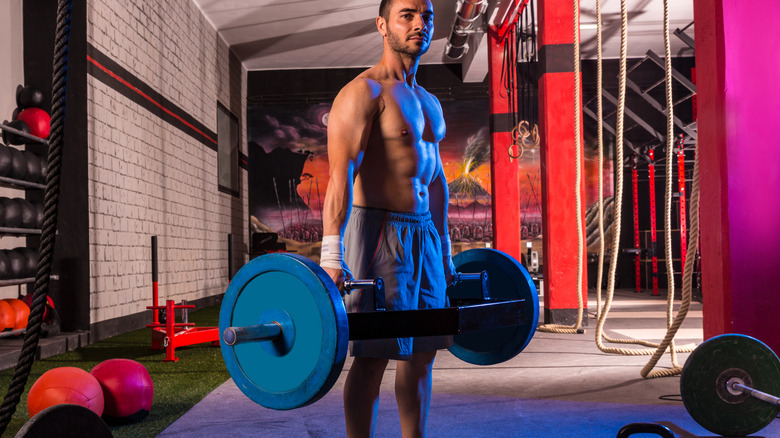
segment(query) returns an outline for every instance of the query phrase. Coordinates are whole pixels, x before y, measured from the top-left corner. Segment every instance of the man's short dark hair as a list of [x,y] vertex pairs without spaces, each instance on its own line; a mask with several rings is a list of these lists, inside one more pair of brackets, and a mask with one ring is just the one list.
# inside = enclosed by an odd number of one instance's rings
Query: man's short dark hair
[[389,20],[389,16],[392,3],[393,0],[381,0],[381,2],[379,8],[379,16],[383,18],[387,21]]

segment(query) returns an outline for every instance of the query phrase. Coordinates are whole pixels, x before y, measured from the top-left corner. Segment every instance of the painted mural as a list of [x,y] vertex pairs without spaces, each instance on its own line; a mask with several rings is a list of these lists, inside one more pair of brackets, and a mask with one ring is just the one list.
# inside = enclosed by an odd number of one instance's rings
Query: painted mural
[[[253,106],[248,109],[249,163],[249,203],[252,232],[276,233],[289,248],[307,255],[320,253],[316,249],[322,237],[322,208],[328,181],[326,134],[330,104],[311,104],[305,105]],[[452,239],[461,246],[483,246],[493,240],[491,194],[489,112],[487,99],[442,100],[447,130],[446,138],[440,143],[440,152],[450,192],[448,220]],[[540,159],[538,147],[526,149],[521,157],[515,159],[521,171],[521,239],[538,240],[542,232]],[[596,152],[586,147],[585,173],[587,181],[596,181]],[[596,184],[587,184],[585,205],[592,206],[597,198]],[[607,161],[604,173],[611,178],[611,162]],[[610,179],[605,182],[605,188],[613,186]]]

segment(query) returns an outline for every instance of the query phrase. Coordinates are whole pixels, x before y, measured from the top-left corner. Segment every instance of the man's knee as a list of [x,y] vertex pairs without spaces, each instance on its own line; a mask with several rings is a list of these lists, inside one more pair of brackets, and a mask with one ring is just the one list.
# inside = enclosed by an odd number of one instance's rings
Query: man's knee
[[381,376],[384,372],[388,363],[388,359],[365,357],[355,357],[352,364],[351,369],[356,370],[365,375]]
[[429,351],[414,353],[412,357],[412,361],[419,364],[432,364],[435,358],[437,351],[433,350]]
[[413,354],[410,360],[406,361],[398,361],[398,368],[402,367],[411,370],[416,370],[416,373],[427,373],[432,367],[436,354],[436,350],[432,351],[420,352]]

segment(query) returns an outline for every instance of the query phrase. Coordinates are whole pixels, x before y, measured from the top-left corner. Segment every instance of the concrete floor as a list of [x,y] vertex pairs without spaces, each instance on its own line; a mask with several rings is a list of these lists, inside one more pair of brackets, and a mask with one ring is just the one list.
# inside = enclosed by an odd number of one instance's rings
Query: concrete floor
[[[649,360],[649,356],[627,356],[601,353],[595,343],[595,315],[591,313],[588,330],[584,335],[554,334],[538,332],[523,353],[511,360],[495,366],[481,367],[464,363],[446,351],[440,351],[435,364],[428,433],[432,437],[614,437],[624,424],[636,422],[652,422],[664,424],[680,437],[713,437],[687,414],[680,397],[679,376],[644,380],[639,372]],[[340,379],[327,395],[312,405],[292,411],[275,411],[266,409],[248,400],[229,379],[158,436],[163,437],[309,437],[344,436],[342,392],[344,379],[351,363],[348,359]],[[607,335],[615,338],[636,337],[659,342],[665,333],[665,298],[618,290],[606,327]],[[400,429],[393,391],[394,365],[392,361],[382,385],[376,437],[399,437]],[[701,304],[695,302],[676,339],[679,345],[702,340]],[[755,436],[780,437],[780,421],[776,420]],[[657,369],[672,367],[668,353],[659,362]],[[678,364],[683,365],[688,354],[678,354]],[[588,299],[591,308],[596,309],[595,294]],[[612,347],[642,348],[630,345],[606,344]]]

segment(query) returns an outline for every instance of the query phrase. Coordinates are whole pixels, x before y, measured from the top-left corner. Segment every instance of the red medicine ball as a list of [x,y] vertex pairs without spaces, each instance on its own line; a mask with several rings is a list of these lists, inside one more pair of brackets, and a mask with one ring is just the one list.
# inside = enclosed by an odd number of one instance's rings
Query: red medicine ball
[[15,119],[23,121],[29,126],[32,135],[42,138],[48,138],[50,131],[50,124],[51,122],[49,114],[45,111],[39,108],[31,107],[33,108],[27,108],[21,111]]
[[[55,308],[54,303],[51,297],[47,295],[47,303],[44,309],[43,320],[44,323],[50,322],[49,312],[49,308],[53,309]],[[22,301],[32,310],[32,302],[34,297],[34,293],[29,293],[22,297]]]
[[103,417],[108,424],[127,424],[139,421],[147,416],[151,408],[154,390],[151,378],[146,368],[138,362],[128,359],[109,359],[98,364],[90,372],[100,383],[103,389],[105,401],[105,407]]
[[48,407],[60,404],[76,404],[88,408],[97,414],[102,415],[104,407],[104,398],[100,383],[89,373],[79,368],[71,367],[59,367],[45,372],[33,385],[28,393],[27,402],[28,413],[30,417]]

